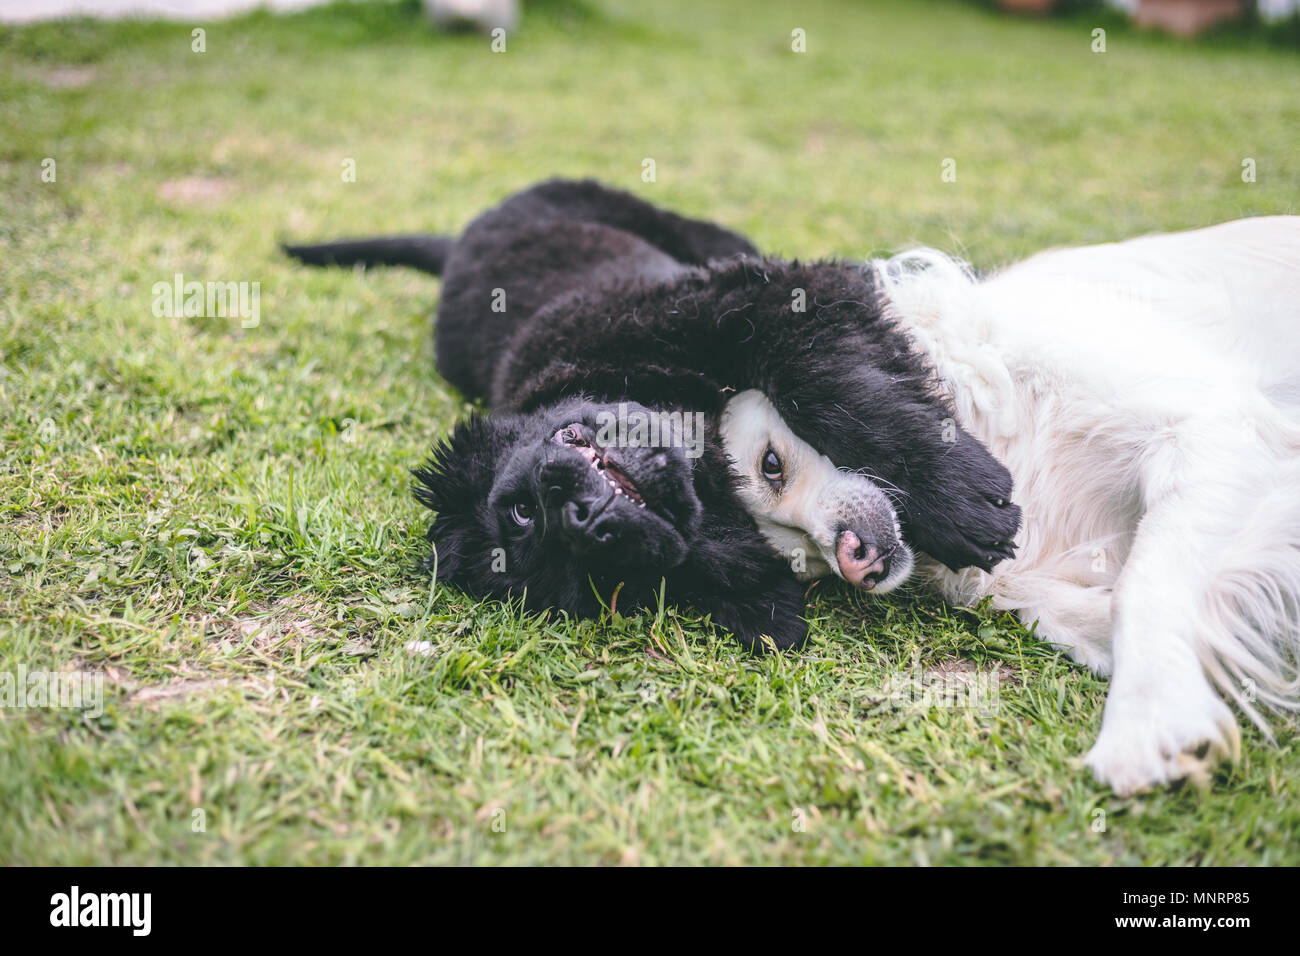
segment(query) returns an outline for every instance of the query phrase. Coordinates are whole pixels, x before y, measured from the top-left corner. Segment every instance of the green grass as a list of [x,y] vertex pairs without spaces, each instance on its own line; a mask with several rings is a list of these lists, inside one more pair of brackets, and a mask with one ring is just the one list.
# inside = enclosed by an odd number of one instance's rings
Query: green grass
[[[944,608],[921,594],[871,602],[824,582],[813,594],[806,651],[755,659],[689,611],[585,623],[533,617],[434,587],[415,570],[426,517],[408,496],[406,471],[466,407],[433,373],[428,330],[438,283],[413,273],[310,272],[280,258],[276,238],[456,228],[506,193],[550,174],[593,175],[675,208],[732,224],[775,253],[850,256],[926,242],[990,267],[1053,244],[1099,241],[1256,214],[1298,211],[1300,78],[1294,55],[1241,42],[1198,46],[1110,27],[1106,54],[1093,54],[1088,20],[1021,22],[966,4],[916,2],[769,4],[534,2],[504,55],[476,36],[436,36],[411,4],[352,6],[207,24],[207,53],[191,53],[190,25],[77,23],[0,29],[0,508],[0,673],[39,668],[102,672],[108,705],[97,720],[68,710],[0,710],[0,863],[138,863],[1300,863],[1296,720],[1279,720],[1277,747],[1248,729],[1243,760],[1202,793],[1189,786],[1123,801],[1093,782],[1077,760],[1097,734],[1106,685],[998,614]],[[923,667],[1001,673],[998,711],[889,707],[881,688],[918,655]],[[151,286],[180,272],[188,279],[260,282],[262,322],[153,316]],[[790,52],[792,28],[807,30],[808,53]],[[639,179],[645,157],[657,161],[657,183]],[[57,182],[40,180],[45,157],[57,161]],[[1256,160],[1257,182],[1241,182],[1245,157]],[[940,181],[947,157],[957,160],[957,182]]]

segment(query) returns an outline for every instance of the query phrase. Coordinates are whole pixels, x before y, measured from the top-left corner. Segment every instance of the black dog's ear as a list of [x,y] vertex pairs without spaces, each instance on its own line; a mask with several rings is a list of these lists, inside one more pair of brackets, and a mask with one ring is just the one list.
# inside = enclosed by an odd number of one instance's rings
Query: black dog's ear
[[487,546],[481,535],[474,535],[473,520],[449,513],[435,518],[426,534],[432,548],[425,563],[428,570],[434,573],[437,580],[465,584],[466,558],[474,553],[481,553],[482,548]]
[[465,565],[465,558],[491,549],[482,512],[494,481],[499,453],[515,435],[510,422],[485,415],[474,415],[456,425],[451,435],[434,448],[427,462],[412,471],[414,479],[412,489],[416,499],[437,514],[429,529],[428,538],[435,549],[429,560],[429,568],[436,569],[439,580],[456,580]]
[[780,650],[801,648],[806,641],[809,627],[802,616],[804,605],[804,585],[791,576],[782,565],[780,573],[765,575],[759,593],[724,593],[701,599],[698,603],[702,610],[708,611],[716,623],[730,630],[739,641],[755,653],[762,653],[774,648]]

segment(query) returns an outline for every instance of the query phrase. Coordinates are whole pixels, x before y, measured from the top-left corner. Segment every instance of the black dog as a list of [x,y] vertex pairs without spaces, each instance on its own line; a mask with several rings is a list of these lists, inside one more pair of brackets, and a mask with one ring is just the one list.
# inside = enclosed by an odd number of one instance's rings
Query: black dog
[[[868,470],[899,490],[904,534],[912,544],[954,569],[970,565],[986,568],[1007,555],[1019,521],[1008,472],[973,437],[952,429],[953,414],[933,388],[929,372],[883,312],[883,301],[870,276],[842,262],[803,264],[760,258],[748,240],[714,225],[680,217],[591,182],[551,181],[518,194],[476,219],[459,239],[414,236],[285,248],[308,264],[408,264],[445,277],[436,331],[438,370],[471,398],[487,398],[494,414],[464,421],[417,474],[416,496],[437,513],[429,532],[437,575],[478,596],[525,596],[527,605],[592,616],[617,593],[622,609],[653,606],[662,579],[670,600],[698,606],[752,647],[766,634],[780,648],[803,640],[802,587],[771,553],[737,500],[716,433],[716,417],[731,392],[755,387],[768,394],[794,432],[843,467]],[[597,440],[599,422],[620,413],[703,411],[709,415],[702,456],[693,462],[680,447],[613,446]]]

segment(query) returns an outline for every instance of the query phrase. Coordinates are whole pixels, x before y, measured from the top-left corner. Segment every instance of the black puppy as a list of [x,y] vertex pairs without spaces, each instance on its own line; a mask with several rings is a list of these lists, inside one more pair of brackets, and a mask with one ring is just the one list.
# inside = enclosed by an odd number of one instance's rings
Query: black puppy
[[[439,371],[469,396],[487,399],[495,414],[464,421],[417,474],[416,496],[438,514],[429,531],[437,575],[478,596],[526,596],[526,604],[591,616],[618,591],[622,609],[653,605],[661,578],[671,600],[697,605],[753,647],[766,635],[781,648],[803,639],[802,587],[770,552],[737,500],[716,433],[717,416],[731,392],[757,387],[769,396],[794,432],[843,467],[868,470],[899,490],[904,536],[951,568],[988,567],[1008,554],[1019,520],[1008,473],[977,441],[959,430],[924,365],[884,313],[884,301],[869,275],[841,262],[803,264],[760,258],[748,240],[714,225],[680,217],[591,182],[552,181],[530,188],[478,217],[459,239],[414,236],[285,248],[309,264],[405,264],[445,277],[435,336]],[[692,460],[681,447],[636,447],[599,441],[600,424],[613,414],[678,412],[684,409],[708,413],[703,455]]]

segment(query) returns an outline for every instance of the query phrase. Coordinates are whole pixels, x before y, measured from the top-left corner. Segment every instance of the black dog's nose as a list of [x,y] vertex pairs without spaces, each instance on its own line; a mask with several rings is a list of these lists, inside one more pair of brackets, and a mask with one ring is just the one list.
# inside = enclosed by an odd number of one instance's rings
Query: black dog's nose
[[589,518],[590,509],[586,503],[572,500],[564,505],[561,511],[561,519],[565,529],[571,531],[581,531]]
[[593,514],[592,502],[575,499],[564,504],[560,510],[561,524],[568,540],[579,550],[585,551],[595,546],[607,546],[617,543],[618,537],[617,523],[603,514],[604,508]]

